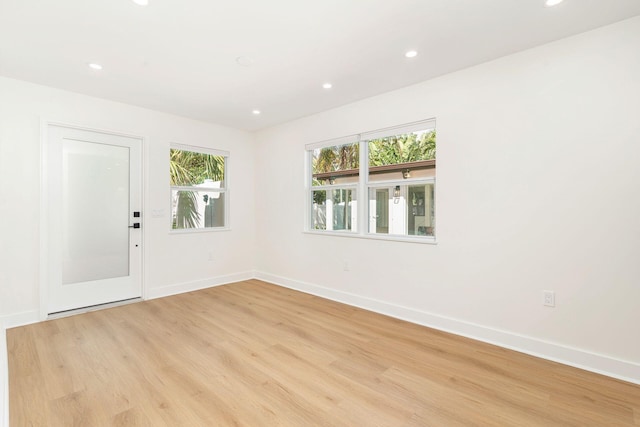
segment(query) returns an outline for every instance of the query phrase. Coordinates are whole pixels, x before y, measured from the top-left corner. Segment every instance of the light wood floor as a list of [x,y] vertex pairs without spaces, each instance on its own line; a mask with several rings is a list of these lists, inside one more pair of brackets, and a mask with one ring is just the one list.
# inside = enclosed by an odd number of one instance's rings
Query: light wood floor
[[249,281],[55,320],[8,330],[11,426],[338,426],[615,426],[640,425],[640,386],[634,385],[430,329],[257,281]]

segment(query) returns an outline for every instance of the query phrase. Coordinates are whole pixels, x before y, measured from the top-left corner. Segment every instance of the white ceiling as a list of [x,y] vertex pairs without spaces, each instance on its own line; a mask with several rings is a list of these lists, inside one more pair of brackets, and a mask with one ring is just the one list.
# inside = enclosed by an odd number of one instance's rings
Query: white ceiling
[[[640,0],[568,0],[553,8],[543,7],[544,0],[154,0],[145,8],[126,0],[0,0],[0,75],[20,79],[247,130],[256,130],[405,86],[472,65],[640,14]],[[252,59],[251,67],[238,65],[235,59],[241,55]],[[90,61],[103,64],[101,72],[86,67]],[[403,54],[413,48],[420,54],[409,60]],[[324,91],[321,85],[329,80],[334,88]],[[251,114],[255,108],[263,112],[258,116]]]

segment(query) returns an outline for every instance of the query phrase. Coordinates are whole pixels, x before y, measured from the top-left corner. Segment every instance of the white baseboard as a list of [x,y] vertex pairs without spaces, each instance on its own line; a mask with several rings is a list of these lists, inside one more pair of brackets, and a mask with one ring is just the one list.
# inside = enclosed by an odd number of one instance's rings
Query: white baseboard
[[253,271],[247,271],[223,276],[219,276],[211,278],[200,280],[182,283],[156,288],[148,289],[146,292],[146,299],[154,299],[207,288],[251,279],[255,276]]
[[426,312],[324,287],[258,271],[255,274],[255,278],[278,285],[354,306],[450,333],[477,340],[549,360],[633,383],[640,384],[640,364],[622,360],[599,354],[510,332]]
[[0,324],[4,325],[4,329],[9,329],[15,327],[36,323],[40,321],[39,313],[36,309],[31,311],[27,311],[4,316],[0,316]]
[[[251,279],[255,276],[253,271],[238,273],[195,281],[170,285],[158,288],[153,288],[146,291],[146,299],[154,299],[207,288]],[[5,329],[36,323],[41,321],[38,310],[34,310],[4,316],[0,316],[0,324],[4,324]]]
[[0,427],[9,427],[9,404],[8,383],[8,362],[6,338],[6,331],[3,323],[0,321]]

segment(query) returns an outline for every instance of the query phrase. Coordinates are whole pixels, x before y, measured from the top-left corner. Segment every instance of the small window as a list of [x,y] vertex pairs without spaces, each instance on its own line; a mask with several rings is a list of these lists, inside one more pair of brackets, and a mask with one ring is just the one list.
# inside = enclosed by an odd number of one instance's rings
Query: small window
[[201,230],[221,228],[227,228],[227,206],[228,190],[227,177],[228,153],[219,151],[193,147],[172,145],[170,152],[170,173],[172,221],[171,230]]

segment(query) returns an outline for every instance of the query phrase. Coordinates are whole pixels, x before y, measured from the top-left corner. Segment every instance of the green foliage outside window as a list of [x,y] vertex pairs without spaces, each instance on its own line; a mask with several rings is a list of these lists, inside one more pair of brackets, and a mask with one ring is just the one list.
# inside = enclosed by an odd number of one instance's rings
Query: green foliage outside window
[[435,159],[436,157],[436,132],[435,130],[426,132],[417,132],[387,137],[369,141],[369,166],[379,166],[396,164]]
[[313,174],[346,170],[353,169],[358,169],[359,165],[359,143],[351,144],[337,146],[327,147],[320,149],[314,151],[312,160]]
[[225,157],[176,149],[170,149],[170,178],[172,186],[190,186],[204,183],[205,179],[210,179],[214,181],[222,181],[224,178]]
[[[416,132],[392,136],[368,141],[369,155],[369,166],[380,166],[436,159],[436,130],[422,132]],[[314,151],[312,160],[313,174],[341,171],[359,168],[359,143],[328,147]]]

